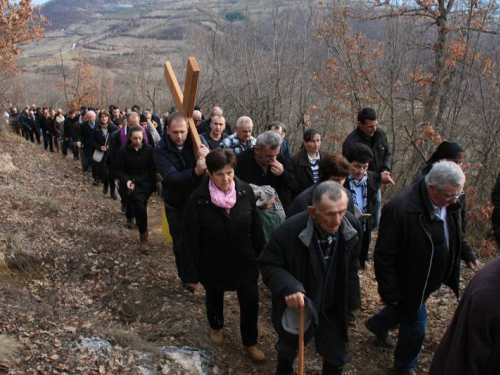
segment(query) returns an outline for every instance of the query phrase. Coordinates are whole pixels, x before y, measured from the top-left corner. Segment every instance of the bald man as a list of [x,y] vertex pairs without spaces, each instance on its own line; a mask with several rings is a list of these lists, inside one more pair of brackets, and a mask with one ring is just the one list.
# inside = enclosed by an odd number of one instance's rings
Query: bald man
[[[201,134],[206,133],[206,132],[211,130],[211,123],[212,117],[217,116],[223,116],[223,109],[220,107],[215,106],[210,110],[208,118],[202,122],[198,127],[197,125],[198,133]],[[224,132],[225,134],[229,135],[233,134],[231,126],[226,121]]]
[[[197,110],[196,109],[193,113],[193,119],[194,123],[198,130],[198,128],[203,120],[201,111]],[[198,132],[200,134],[201,134],[199,130]]]

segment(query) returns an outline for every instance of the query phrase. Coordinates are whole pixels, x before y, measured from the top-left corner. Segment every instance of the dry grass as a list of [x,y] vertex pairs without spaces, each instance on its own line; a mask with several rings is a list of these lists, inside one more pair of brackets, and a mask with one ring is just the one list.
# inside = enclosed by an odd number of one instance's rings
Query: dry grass
[[16,279],[25,277],[33,273],[36,268],[38,261],[33,255],[26,251],[29,245],[29,243],[25,237],[17,232],[13,234],[0,234],[0,276],[5,278]]
[[0,335],[0,362],[8,362],[13,359],[21,346],[22,345],[13,338],[6,335]]

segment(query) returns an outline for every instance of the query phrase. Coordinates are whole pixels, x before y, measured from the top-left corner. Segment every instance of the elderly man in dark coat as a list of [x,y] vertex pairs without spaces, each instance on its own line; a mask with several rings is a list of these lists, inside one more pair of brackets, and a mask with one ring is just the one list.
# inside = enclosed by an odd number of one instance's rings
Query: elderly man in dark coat
[[258,136],[255,147],[237,154],[238,166],[237,164],[236,175],[245,182],[259,186],[270,185],[275,189],[286,213],[291,203],[292,195],[297,187],[294,171],[291,165],[280,153],[280,148],[282,143],[282,139],[280,135],[272,131],[266,131]]
[[264,283],[271,290],[273,302],[272,321],[279,338],[276,347],[278,354],[277,374],[293,374],[292,366],[297,352],[298,340],[282,325],[283,313],[288,314],[289,309],[297,309],[309,301],[308,306],[312,305],[318,316],[317,325],[311,323],[305,333],[306,343],[314,336],[317,351],[323,358],[323,374],[341,374],[344,364],[349,361],[348,355],[347,314],[349,296],[356,286],[357,258],[361,244],[361,225],[347,210],[348,198],[345,190],[338,182],[326,181],[319,184],[314,191],[313,206],[308,207],[308,211],[293,216],[276,230],[260,256],[259,263]]
[[[459,199],[463,192],[465,176],[461,168],[453,162],[442,161],[435,164],[425,179],[414,184],[384,206],[374,255],[376,276],[380,297],[386,305],[381,311],[366,321],[366,327],[375,334],[382,345],[389,348],[395,348],[394,367],[396,374],[413,374],[425,338],[427,315],[425,303],[428,297],[443,284],[448,285],[458,296],[460,273],[460,261],[464,260],[470,268],[475,269],[479,264],[465,237],[462,227],[461,208]],[[399,325],[399,333],[397,345],[389,334],[389,330]]]

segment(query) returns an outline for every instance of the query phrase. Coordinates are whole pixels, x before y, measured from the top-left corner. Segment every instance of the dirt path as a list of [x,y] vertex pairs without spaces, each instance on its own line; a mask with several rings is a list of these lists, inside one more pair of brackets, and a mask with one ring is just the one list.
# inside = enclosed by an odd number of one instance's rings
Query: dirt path
[[[124,216],[120,211],[119,203],[103,196],[100,187],[94,187],[82,178],[79,164],[4,132],[0,137],[0,154],[9,153],[17,171],[0,174],[0,215],[1,219],[0,250],[0,332],[16,339],[21,343],[18,353],[8,365],[12,374],[58,373],[107,374],[135,373],[129,367],[135,360],[134,350],[147,351],[159,345],[187,346],[205,349],[216,358],[221,374],[273,374],[276,367],[274,345],[276,338],[270,322],[270,294],[261,284],[260,345],[269,357],[264,364],[256,365],[243,353],[239,333],[239,307],[234,293],[227,293],[225,309],[226,324],[224,345],[216,347],[208,340],[203,290],[191,295],[182,288],[176,274],[171,245],[167,244],[161,232],[162,203],[159,198],[152,199],[149,208],[151,255],[143,255],[138,250],[138,233],[126,229]],[[363,294],[363,309],[358,314],[358,327],[350,332],[352,363],[346,367],[345,374],[387,374],[393,362],[391,353],[376,346],[373,337],[367,332],[362,323],[366,317],[379,309],[380,305],[372,269],[370,265],[361,275]],[[429,333],[417,373],[424,374],[428,368],[432,353],[451,318],[457,303],[452,295],[445,290],[429,301]],[[82,337],[104,337],[120,348],[119,353],[104,360],[76,347]],[[309,345],[306,354],[307,374],[320,374],[321,360],[315,355],[313,345]],[[158,369],[165,359],[157,358]]]

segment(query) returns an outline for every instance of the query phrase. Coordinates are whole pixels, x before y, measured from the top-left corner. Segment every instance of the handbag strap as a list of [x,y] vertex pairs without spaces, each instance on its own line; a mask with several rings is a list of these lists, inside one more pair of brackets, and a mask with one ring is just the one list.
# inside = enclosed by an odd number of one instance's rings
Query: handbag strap
[[109,134],[109,130],[107,136],[106,134],[105,145],[104,146],[106,147],[108,142]]

